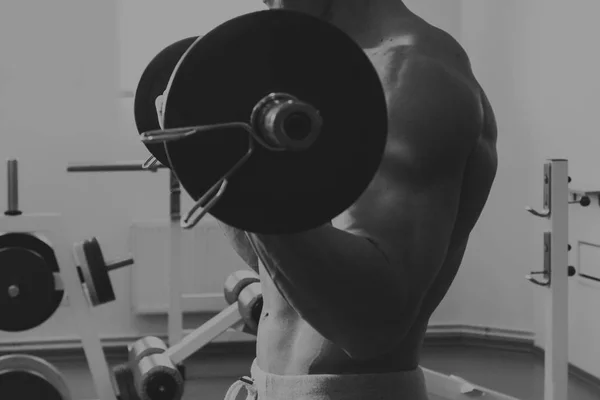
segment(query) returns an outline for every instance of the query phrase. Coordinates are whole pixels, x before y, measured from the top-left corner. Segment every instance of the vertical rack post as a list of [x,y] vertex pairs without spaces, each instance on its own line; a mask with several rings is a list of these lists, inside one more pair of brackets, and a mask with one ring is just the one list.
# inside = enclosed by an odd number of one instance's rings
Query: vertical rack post
[[568,161],[560,159],[549,160],[550,168],[549,187],[551,209],[550,218],[551,239],[550,260],[551,267],[550,274],[550,285],[545,294],[547,307],[546,324],[545,369],[545,400],[568,400],[568,352],[569,342],[568,338],[569,328],[568,312],[569,292],[568,261],[569,212],[568,207],[569,192],[568,185]]
[[175,174],[171,170],[170,175],[170,201],[169,250],[169,286],[168,325],[168,338],[169,346],[173,346],[181,341],[183,337],[183,319],[182,300],[183,292],[182,287],[183,283],[182,274],[182,259],[181,252],[182,234],[180,206],[181,202],[181,189],[180,184]]
[[[544,243],[543,255],[544,263],[542,271],[533,272],[526,277],[529,281],[546,289],[543,294],[545,307],[544,316],[546,337],[545,348],[545,367],[544,400],[568,400],[568,371],[569,359],[568,352],[569,342],[568,338],[569,328],[568,312],[569,308],[569,269],[568,265],[569,237],[569,190],[568,161],[563,159],[552,159],[545,162],[544,169],[543,204],[545,210],[537,211],[528,206],[527,209],[532,215],[549,220],[549,229],[543,233]],[[544,280],[539,280],[532,275],[544,276]]]

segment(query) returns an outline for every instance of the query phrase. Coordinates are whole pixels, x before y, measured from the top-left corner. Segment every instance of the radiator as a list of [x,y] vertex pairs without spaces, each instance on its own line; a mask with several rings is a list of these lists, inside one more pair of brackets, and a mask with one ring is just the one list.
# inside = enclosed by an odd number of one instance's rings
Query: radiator
[[[231,247],[213,218],[205,218],[194,229],[185,231],[182,236],[182,283],[183,287],[182,308],[184,313],[220,312],[227,305],[223,297],[223,285],[228,275],[235,271],[248,268]],[[168,277],[169,269],[169,221],[158,221],[156,222],[137,222],[132,225],[130,232],[130,247],[135,263],[132,267],[131,292],[133,310],[137,315],[162,314],[168,311],[169,287]]]

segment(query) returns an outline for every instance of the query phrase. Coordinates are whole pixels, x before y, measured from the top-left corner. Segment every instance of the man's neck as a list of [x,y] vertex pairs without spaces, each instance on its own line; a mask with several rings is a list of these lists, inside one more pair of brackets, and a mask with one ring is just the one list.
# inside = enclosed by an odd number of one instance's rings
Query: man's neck
[[330,23],[331,23],[345,32],[350,36],[363,48],[370,48],[377,47],[381,41],[393,34],[398,27],[398,21],[407,17],[414,16],[401,0],[335,0],[332,9]]

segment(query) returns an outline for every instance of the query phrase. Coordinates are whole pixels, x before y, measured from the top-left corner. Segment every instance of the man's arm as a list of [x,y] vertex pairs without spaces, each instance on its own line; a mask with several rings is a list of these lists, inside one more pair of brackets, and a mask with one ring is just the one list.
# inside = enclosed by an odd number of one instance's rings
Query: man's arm
[[401,341],[411,327],[425,293],[444,261],[455,223],[466,161],[477,140],[481,126],[482,113],[478,98],[467,85],[434,61],[420,59],[407,62],[399,72],[394,98],[389,99],[390,133],[386,154],[379,176],[373,183],[369,196],[363,196],[351,211],[351,223],[344,231],[328,225],[302,233],[283,235],[248,234],[257,254],[280,292],[301,316],[325,337],[338,345],[354,358],[371,358],[385,353]]

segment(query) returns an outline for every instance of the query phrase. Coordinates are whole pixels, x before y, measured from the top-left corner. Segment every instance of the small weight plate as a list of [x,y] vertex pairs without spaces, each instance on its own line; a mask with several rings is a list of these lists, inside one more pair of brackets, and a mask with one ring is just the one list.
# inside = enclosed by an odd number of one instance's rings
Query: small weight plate
[[62,376],[58,370],[50,364],[39,358],[27,355],[10,355],[0,357],[0,397],[4,400],[70,400],[71,396],[68,388]]
[[179,370],[165,353],[159,354],[152,354],[140,360],[133,370],[134,381],[138,395],[144,400],[180,400],[183,394],[185,383],[181,375]]
[[83,245],[84,260],[81,260],[81,269],[88,291],[92,305],[97,306],[111,302],[116,299],[113,288],[108,269],[105,262],[100,245],[96,238],[91,238],[93,239],[84,241]]
[[17,247],[0,248],[0,330],[11,332],[20,332],[35,328],[45,322],[53,315],[55,310],[52,304],[55,288],[54,275],[42,257],[29,249]]
[[[155,103],[156,98],[164,93],[171,75],[176,65],[181,57],[197,37],[191,37],[179,41],[168,46],[152,59],[144,71],[140,79],[136,90],[134,102],[134,115],[137,128],[140,134],[152,130],[160,129]],[[146,146],[152,155],[165,166],[169,166],[168,161],[163,144],[150,144]]]
[[[164,120],[165,129],[233,122],[249,122],[255,105],[271,93],[287,93],[313,106],[319,111],[323,121],[321,132],[313,145],[305,151],[271,151],[257,144],[253,155],[230,179],[223,196],[209,212],[224,223],[245,231],[269,234],[291,233],[311,229],[325,224],[351,206],[368,186],[379,167],[387,139],[387,105],[381,82],[375,69],[364,51],[345,33],[332,25],[302,13],[282,10],[269,10],[245,14],[222,24],[194,42],[175,68],[167,87]],[[194,135],[165,145],[173,170],[186,191],[196,201],[214,185],[248,151],[248,134],[242,129],[232,128]]]
[[[32,329],[42,324],[53,315],[59,307],[64,296],[64,291],[55,289],[56,283],[53,274],[59,272],[58,264],[52,247],[35,235],[27,233],[7,233],[0,236],[0,249],[17,248],[29,250],[41,258],[45,264],[45,268],[41,268],[39,262],[28,266],[21,266],[22,263],[18,260],[18,254],[4,253],[3,258],[0,262],[0,316],[0,331],[17,332]],[[29,294],[26,298],[22,296],[17,300],[9,295],[10,286],[9,279],[19,279],[24,282],[34,285],[32,289],[36,293],[33,297]],[[39,280],[35,282],[29,282],[28,269],[33,275],[37,270]],[[51,290],[51,295],[46,298],[44,294]],[[17,264],[12,262],[14,256],[17,256]],[[26,311],[33,308],[32,312]],[[38,261],[38,257],[33,257]],[[24,285],[30,288],[30,285]]]
[[113,370],[114,381],[116,386],[119,400],[141,400],[136,391],[134,382],[133,373],[127,364],[123,364],[115,367]]

